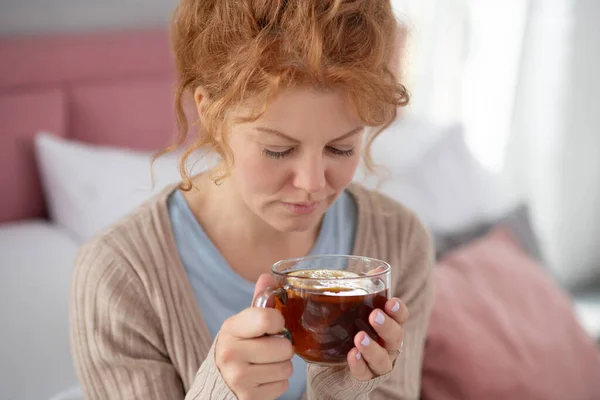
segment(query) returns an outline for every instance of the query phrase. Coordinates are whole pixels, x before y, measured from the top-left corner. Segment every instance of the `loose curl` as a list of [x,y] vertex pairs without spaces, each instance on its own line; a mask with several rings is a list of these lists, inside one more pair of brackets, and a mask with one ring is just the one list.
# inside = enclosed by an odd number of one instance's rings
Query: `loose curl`
[[[409,100],[406,88],[398,82],[395,73],[390,68],[394,51],[397,23],[389,0],[181,0],[174,13],[171,29],[178,78],[175,95],[175,102],[178,136],[174,144],[160,154],[173,150],[187,143],[179,167],[183,179],[182,188],[189,191],[192,181],[185,168],[188,157],[197,150],[203,148],[216,151],[225,163],[227,169],[213,179],[218,183],[229,175],[234,162],[233,154],[226,140],[228,128],[227,113],[236,106],[253,105],[250,116],[236,122],[254,121],[259,118],[280,90],[291,87],[309,86],[318,90],[344,89],[348,93],[351,103],[364,125],[381,128],[370,132],[363,156],[368,169],[373,170],[370,148],[373,141],[395,118],[397,108],[406,105]],[[209,100],[198,122],[198,130],[190,142],[188,136],[189,126],[183,103],[185,95],[193,92],[201,87]]]

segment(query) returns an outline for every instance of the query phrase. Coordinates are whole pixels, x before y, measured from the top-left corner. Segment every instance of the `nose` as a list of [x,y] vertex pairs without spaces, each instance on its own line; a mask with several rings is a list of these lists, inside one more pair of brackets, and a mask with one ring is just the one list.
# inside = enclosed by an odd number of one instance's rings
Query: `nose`
[[322,154],[303,157],[298,161],[295,170],[293,186],[309,193],[317,193],[325,188],[326,184],[325,169],[325,161]]

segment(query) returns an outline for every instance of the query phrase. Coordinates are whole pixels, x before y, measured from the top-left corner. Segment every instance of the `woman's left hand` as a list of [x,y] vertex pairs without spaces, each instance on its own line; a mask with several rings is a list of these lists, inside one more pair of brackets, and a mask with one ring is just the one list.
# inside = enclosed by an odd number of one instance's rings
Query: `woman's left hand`
[[405,305],[397,297],[386,301],[385,310],[376,309],[369,315],[369,321],[371,325],[384,342],[383,347],[375,341],[364,331],[359,332],[354,339],[355,347],[349,352],[347,359],[350,371],[357,380],[366,381],[391,372],[393,368],[394,362],[402,351],[403,335],[403,327],[409,317],[409,313]]

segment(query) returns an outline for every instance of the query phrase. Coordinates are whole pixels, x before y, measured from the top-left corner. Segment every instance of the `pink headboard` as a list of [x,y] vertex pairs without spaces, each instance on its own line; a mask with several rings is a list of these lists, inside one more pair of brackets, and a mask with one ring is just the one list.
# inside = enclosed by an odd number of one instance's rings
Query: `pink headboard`
[[0,185],[0,223],[28,218],[45,217],[45,205],[33,154],[33,136],[42,130],[88,142],[140,149],[157,149],[169,144],[174,132],[173,96],[174,68],[166,31],[123,31],[98,34],[6,38],[0,39]]

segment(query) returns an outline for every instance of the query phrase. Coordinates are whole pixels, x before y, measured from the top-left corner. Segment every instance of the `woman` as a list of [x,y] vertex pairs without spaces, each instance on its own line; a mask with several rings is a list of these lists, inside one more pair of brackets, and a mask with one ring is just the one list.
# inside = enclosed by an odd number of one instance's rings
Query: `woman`
[[[71,308],[71,331],[75,361],[86,398],[95,399],[417,399],[424,338],[432,300],[430,238],[413,213],[388,198],[350,183],[362,153],[370,166],[369,145],[379,132],[368,127],[384,127],[394,119],[397,107],[407,104],[407,95],[390,70],[396,26],[389,0],[181,0],[174,17],[172,31],[179,78],[177,100],[182,132],[178,144],[189,143],[186,155],[203,147],[220,154],[221,164],[210,172],[188,177],[182,159],[183,182],[179,188],[169,188],[82,248],[74,273]],[[291,343],[283,338],[265,336],[282,330],[284,321],[278,310],[251,307],[253,295],[274,282],[268,271],[276,260],[321,253],[356,254],[387,260],[392,266],[392,299],[370,316],[370,322],[385,342],[383,347],[361,332],[356,336],[347,367],[327,368],[306,364],[294,355]],[[187,140],[182,98],[193,93],[202,131],[191,141]]]

